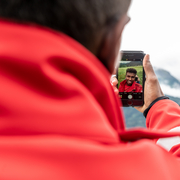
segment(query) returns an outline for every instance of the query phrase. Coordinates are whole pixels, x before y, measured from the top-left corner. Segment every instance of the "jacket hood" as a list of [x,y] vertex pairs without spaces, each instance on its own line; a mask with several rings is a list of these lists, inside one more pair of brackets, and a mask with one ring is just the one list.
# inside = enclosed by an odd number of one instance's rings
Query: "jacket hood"
[[22,24],[18,24],[2,20],[0,22],[0,70],[1,74],[0,79],[1,83],[0,104],[2,117],[1,122],[0,131],[2,135],[17,135],[50,134],[71,135],[80,137],[83,136],[92,139],[109,142],[115,142],[119,141],[117,133],[124,129],[124,125],[123,118],[119,109],[120,104],[109,82],[110,74],[99,60],[83,46],[71,38],[64,34],[42,27]]

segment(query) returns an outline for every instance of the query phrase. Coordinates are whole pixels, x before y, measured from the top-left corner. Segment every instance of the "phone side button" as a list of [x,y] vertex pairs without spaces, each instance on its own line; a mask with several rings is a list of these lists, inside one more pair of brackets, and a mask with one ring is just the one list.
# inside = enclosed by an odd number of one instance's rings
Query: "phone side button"
[[128,100],[127,103],[130,107],[133,103],[131,100]]

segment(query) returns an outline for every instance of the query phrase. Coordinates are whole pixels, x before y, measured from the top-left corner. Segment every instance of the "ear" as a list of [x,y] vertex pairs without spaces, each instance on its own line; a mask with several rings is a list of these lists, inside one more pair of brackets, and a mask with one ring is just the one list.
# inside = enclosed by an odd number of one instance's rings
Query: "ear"
[[103,38],[101,42],[102,42],[98,52],[97,56],[106,67],[109,71],[112,74],[114,70],[116,63],[117,56],[120,49],[121,40],[121,36],[125,25],[126,25],[129,20],[129,17],[126,15],[124,15],[118,22],[115,26],[112,27],[105,33]]

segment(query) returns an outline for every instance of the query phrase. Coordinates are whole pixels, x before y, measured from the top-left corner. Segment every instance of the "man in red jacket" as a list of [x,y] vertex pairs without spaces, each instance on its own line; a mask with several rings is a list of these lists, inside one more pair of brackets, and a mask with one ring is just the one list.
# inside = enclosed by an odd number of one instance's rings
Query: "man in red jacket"
[[141,86],[138,82],[137,84],[135,80],[137,72],[136,69],[132,68],[128,68],[126,71],[125,81],[124,79],[120,84],[119,88],[119,92],[142,92],[142,84]]
[[[174,139],[174,135],[179,135],[180,119],[180,109],[178,105],[164,97],[149,60],[149,55],[146,55],[143,64],[146,73],[145,96],[145,106],[137,108],[146,115],[147,129],[138,129],[127,131],[124,124],[123,113],[120,108],[121,103],[115,94],[109,80],[116,64],[116,57],[119,51],[121,35],[125,25],[129,20],[127,13],[130,1],[126,0],[49,0],[44,1],[38,0],[27,1],[23,0],[0,1],[0,81],[1,85],[0,92],[0,180],[22,179],[31,180],[52,180],[76,180],[109,179],[113,180],[126,179],[151,180],[167,179],[180,180],[180,174],[180,142],[178,138]],[[163,139],[171,136],[173,139]]]

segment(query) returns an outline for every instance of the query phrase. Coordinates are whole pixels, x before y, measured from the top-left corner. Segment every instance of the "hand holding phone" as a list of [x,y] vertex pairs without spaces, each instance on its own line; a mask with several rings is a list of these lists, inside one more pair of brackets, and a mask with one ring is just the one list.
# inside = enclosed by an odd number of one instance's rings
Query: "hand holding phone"
[[145,55],[143,63],[144,70],[146,74],[146,79],[144,89],[144,105],[140,107],[135,107],[137,110],[143,113],[144,112],[146,108],[148,108],[151,103],[156,99],[159,97],[164,96],[163,92],[162,91],[159,83],[152,66],[149,59],[149,55]]

